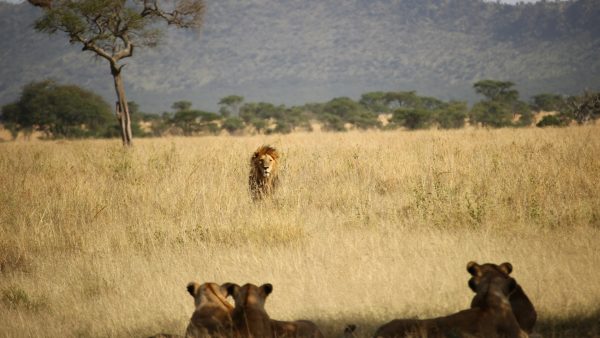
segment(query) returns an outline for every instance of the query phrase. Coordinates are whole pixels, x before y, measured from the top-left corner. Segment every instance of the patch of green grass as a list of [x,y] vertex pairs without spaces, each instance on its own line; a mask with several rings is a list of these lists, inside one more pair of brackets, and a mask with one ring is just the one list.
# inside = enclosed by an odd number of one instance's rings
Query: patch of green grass
[[46,302],[42,299],[36,299],[30,295],[24,290],[15,286],[11,286],[1,291],[1,300],[4,305],[9,308],[15,310],[22,310],[33,311],[37,312],[47,307]]

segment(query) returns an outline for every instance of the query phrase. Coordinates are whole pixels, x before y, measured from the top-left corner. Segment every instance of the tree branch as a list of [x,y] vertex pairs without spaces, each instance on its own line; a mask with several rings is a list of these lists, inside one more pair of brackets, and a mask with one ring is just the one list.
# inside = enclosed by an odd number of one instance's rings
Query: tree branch
[[100,47],[95,44],[93,40],[85,40],[79,33],[73,33],[75,34],[70,34],[71,42],[75,41],[79,42],[83,44],[82,50],[86,51],[87,50],[93,51],[93,52],[109,61],[111,63],[111,67],[116,65],[117,60],[113,58],[110,54]]
[[143,0],[144,9],[141,13],[141,17],[158,17],[164,19],[168,25],[174,25],[181,28],[189,28],[200,27],[202,24],[205,7],[203,0],[181,0],[173,10],[169,11],[159,8],[156,0]]
[[115,60],[115,62],[120,60],[121,59],[132,56],[133,54],[133,45],[130,40],[127,34],[122,34],[118,35],[118,37],[124,44],[125,45],[124,49],[121,50],[117,53],[112,55]]
[[52,7],[52,1],[50,0],[28,0],[29,3],[37,7],[40,7],[46,9],[51,9]]

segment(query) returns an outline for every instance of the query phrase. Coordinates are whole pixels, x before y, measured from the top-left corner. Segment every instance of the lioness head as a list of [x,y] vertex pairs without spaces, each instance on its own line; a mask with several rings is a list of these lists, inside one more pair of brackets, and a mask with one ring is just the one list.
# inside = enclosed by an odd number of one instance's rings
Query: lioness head
[[251,162],[254,168],[264,177],[269,177],[276,171],[277,167],[277,163],[279,156],[279,154],[276,149],[270,146],[260,146],[254,153],[252,157]]
[[253,284],[248,283],[241,287],[236,284],[230,283],[226,286],[228,294],[232,295],[234,299],[236,308],[255,307],[263,308],[267,297],[272,291],[274,287],[270,284],[264,284],[259,287]]
[[467,265],[467,270],[472,276],[468,283],[469,287],[475,292],[477,292],[477,287],[481,282],[483,278],[498,276],[501,277],[508,278],[513,269],[512,264],[507,262],[498,265],[490,263],[486,263],[481,265],[471,260]]
[[509,298],[517,289],[517,283],[515,279],[510,277],[505,277],[497,275],[487,275],[478,280],[478,283],[474,283],[470,286],[476,294],[474,302],[481,306],[481,305],[490,306],[496,306],[500,305],[505,306],[510,310],[510,303]]
[[219,305],[228,309],[232,309],[233,307],[226,299],[228,295],[227,286],[228,284],[219,285],[215,283],[208,283],[200,284],[195,282],[191,282],[187,285],[187,289],[191,296],[194,297],[194,301],[196,308],[200,307],[202,305],[211,303]]

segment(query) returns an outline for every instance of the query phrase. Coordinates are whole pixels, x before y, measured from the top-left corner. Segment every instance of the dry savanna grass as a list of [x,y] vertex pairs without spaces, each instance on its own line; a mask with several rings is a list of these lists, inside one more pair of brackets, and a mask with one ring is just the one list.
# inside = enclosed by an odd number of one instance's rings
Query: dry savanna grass
[[[275,136],[137,139],[133,149],[123,150],[118,140],[0,142],[0,337],[36,336],[124,337],[149,335],[159,332],[183,333],[194,306],[185,286],[190,281],[273,283],[274,290],[266,306],[272,318],[287,320],[303,318],[316,321],[328,336],[338,337],[347,322],[358,323],[360,337],[369,337],[377,326],[394,318],[441,316],[469,307],[471,297],[465,265],[469,260],[498,263],[509,260],[514,266],[514,274],[539,311],[538,332],[546,337],[600,336],[600,126],[587,126],[558,129],[523,129],[393,132],[312,133]],[[273,199],[252,203],[247,188],[249,156],[262,143],[271,143],[283,152],[282,184]]]

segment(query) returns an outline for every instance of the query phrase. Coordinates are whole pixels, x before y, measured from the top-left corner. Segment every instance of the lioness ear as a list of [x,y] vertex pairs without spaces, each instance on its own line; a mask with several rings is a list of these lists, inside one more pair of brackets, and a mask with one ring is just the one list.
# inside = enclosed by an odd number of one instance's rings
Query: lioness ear
[[499,265],[500,270],[507,274],[507,275],[511,273],[513,269],[512,264],[508,262],[506,262]]
[[227,295],[228,296],[230,295],[234,297],[234,299],[239,291],[240,287],[240,286],[234,283],[226,283],[221,286],[221,287],[226,289]]
[[477,288],[478,284],[475,278],[471,278],[470,280],[469,278],[468,284],[469,288],[474,292],[477,293]]
[[472,276],[476,276],[480,277],[481,276],[481,272],[480,265],[473,261],[469,261],[467,265],[467,270]]
[[265,295],[266,296],[268,295],[272,292],[273,288],[272,284],[268,283],[262,285],[261,288]]
[[220,286],[219,291],[225,298],[229,296],[230,296],[230,294],[228,290],[229,286],[233,283],[225,283]]
[[200,286],[201,285],[195,282],[189,282],[187,286],[187,290],[193,298],[194,297],[195,297],[198,290],[199,290]]

